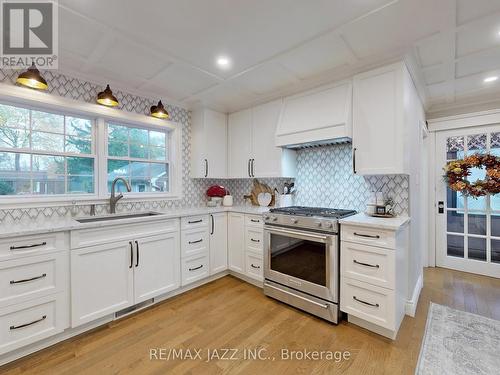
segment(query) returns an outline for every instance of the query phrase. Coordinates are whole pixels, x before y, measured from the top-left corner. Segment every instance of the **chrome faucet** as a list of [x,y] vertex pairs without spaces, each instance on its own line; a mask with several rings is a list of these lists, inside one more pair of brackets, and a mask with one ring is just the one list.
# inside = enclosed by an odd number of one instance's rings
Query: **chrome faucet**
[[128,181],[121,177],[118,177],[113,180],[111,188],[110,205],[110,213],[112,214],[116,213],[116,205],[118,201],[122,198],[123,198],[123,194],[121,192],[119,195],[115,196],[115,187],[116,183],[120,180],[124,183],[128,192],[131,192],[131,188],[129,183],[128,182]]

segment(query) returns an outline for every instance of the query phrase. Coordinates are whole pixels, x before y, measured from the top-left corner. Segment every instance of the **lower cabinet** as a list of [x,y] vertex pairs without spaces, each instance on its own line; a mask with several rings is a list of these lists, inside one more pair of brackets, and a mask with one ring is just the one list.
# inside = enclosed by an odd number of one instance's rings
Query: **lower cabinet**
[[241,273],[245,273],[245,215],[240,213],[234,213],[230,212],[228,216],[228,266],[230,270]]
[[123,241],[77,249],[71,251],[71,299],[72,313],[71,326],[75,327],[94,320],[169,291],[177,288],[180,284],[180,254],[178,232],[174,232],[130,241]]
[[209,258],[207,253],[203,251],[203,253],[185,258],[181,259],[182,267],[182,278],[181,285],[186,285],[202,279],[208,277],[210,273],[209,270]]
[[227,242],[228,232],[228,221],[226,212],[216,213],[210,215],[210,276],[226,270],[228,266],[228,246]]

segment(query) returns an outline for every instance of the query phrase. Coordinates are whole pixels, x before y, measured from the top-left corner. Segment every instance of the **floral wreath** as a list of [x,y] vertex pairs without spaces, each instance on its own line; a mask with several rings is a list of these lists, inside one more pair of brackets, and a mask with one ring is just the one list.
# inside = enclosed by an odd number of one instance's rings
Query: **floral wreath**
[[[489,154],[475,154],[462,159],[448,162],[444,169],[446,173],[444,177],[450,188],[454,191],[460,192],[465,196],[477,197],[484,196],[488,194],[494,195],[500,193],[500,157]],[[484,168],[486,169],[486,178],[483,180],[478,180],[472,183],[466,179],[471,175],[470,168]]]

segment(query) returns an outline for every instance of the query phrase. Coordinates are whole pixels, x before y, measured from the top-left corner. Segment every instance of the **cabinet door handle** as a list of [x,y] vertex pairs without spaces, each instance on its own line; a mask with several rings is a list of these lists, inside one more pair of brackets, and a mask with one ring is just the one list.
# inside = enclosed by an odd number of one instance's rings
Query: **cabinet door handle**
[[47,276],[46,273],[43,273],[42,275],[26,279],[18,280],[12,280],[11,279],[10,284],[18,284],[32,281],[43,278]]
[[203,241],[203,239],[198,239],[200,240],[191,241],[187,242],[190,244],[194,244],[199,243]]
[[19,246],[10,246],[10,250],[15,250],[26,249],[38,247],[47,245],[47,242],[43,241],[45,242],[35,244]]
[[133,245],[132,241],[129,241],[130,249],[130,263],[129,268],[132,268],[133,266]]
[[251,165],[250,167],[251,163],[251,159],[248,159],[248,176],[251,177],[252,177],[251,172]]
[[40,322],[46,319],[46,315],[43,315],[41,318],[31,322],[16,326],[12,325],[11,327],[10,325],[10,330],[14,330],[29,326]]
[[215,228],[214,227],[215,223],[214,225],[214,217],[211,213],[210,217],[211,219],[211,233],[209,234],[213,235],[214,233]]
[[189,271],[192,271],[200,269],[204,266],[202,265],[199,266],[194,268],[189,268]]
[[357,148],[353,148],[353,173],[355,174],[357,173],[356,168],[356,152]]
[[358,302],[372,307],[377,307],[378,309],[379,305],[378,303],[373,304],[359,299],[355,296],[353,296],[353,299]]
[[251,176],[254,177],[255,177],[254,171],[254,167],[255,159],[251,159]]
[[253,268],[258,269],[262,268],[259,266],[257,266],[252,263],[251,266]]
[[256,219],[251,219],[251,222],[258,223],[260,223],[260,220]]
[[206,159],[204,159],[205,167],[205,173],[204,177],[208,177],[208,160]]
[[378,235],[372,235],[357,233],[355,232],[353,233],[355,236],[367,238],[379,239],[381,237]]
[[255,242],[259,243],[260,241],[261,240],[251,238],[252,243],[253,242]]
[[136,262],[135,267],[138,267],[139,265],[139,260],[140,252],[139,245],[138,241],[135,241],[136,247]]
[[190,221],[188,221],[188,224],[193,224],[200,223],[204,220],[201,219],[200,220]]
[[366,263],[360,262],[354,259],[353,262],[353,263],[364,266],[373,268],[377,268],[377,269],[381,267],[377,264],[378,265],[374,265]]

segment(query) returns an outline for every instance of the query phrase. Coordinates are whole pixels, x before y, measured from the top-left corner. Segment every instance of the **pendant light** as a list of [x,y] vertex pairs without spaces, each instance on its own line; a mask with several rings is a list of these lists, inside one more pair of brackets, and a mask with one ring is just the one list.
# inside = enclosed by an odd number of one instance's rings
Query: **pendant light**
[[118,106],[119,103],[117,99],[113,94],[110,88],[109,84],[108,83],[104,91],[98,93],[97,99],[97,103],[98,103],[105,106],[112,107]]
[[45,90],[49,87],[46,81],[41,75],[34,62],[32,65],[25,71],[20,74],[17,79],[16,82],[21,85],[24,86],[40,90]]
[[169,114],[162,104],[161,99],[156,106],[153,106],[150,108],[151,116],[162,119],[167,119],[169,118]]

